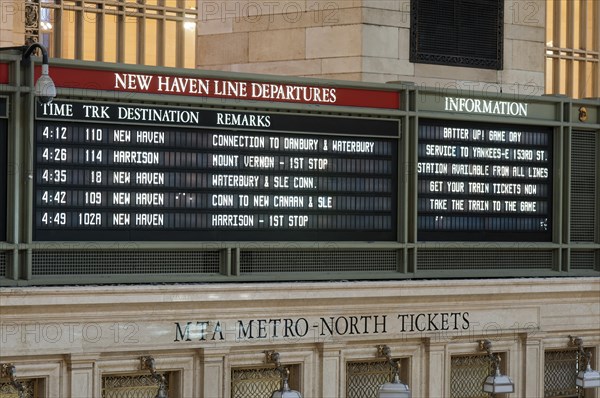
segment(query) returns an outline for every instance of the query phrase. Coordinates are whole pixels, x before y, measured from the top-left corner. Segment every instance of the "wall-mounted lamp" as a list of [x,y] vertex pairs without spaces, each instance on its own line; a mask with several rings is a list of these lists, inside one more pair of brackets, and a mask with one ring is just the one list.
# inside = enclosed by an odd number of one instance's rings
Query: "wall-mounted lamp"
[[514,384],[510,377],[500,374],[500,355],[491,353],[492,343],[488,340],[481,340],[479,343],[479,349],[487,352],[488,357],[493,364],[492,374],[486,378],[483,384],[483,391],[492,395],[502,393],[514,393]]
[[266,358],[266,362],[275,364],[276,368],[280,375],[281,379],[281,385],[280,389],[273,392],[270,398],[302,398],[302,395],[297,391],[291,390],[288,383],[289,375],[289,369],[281,365],[280,360],[280,353],[273,351],[266,351],[265,354]]
[[35,49],[40,49],[42,53],[42,70],[40,78],[37,81],[35,85],[35,95],[40,103],[45,104],[50,103],[56,97],[57,93],[55,85],[49,74],[49,62],[48,53],[45,47],[38,43],[34,43],[30,45],[10,47],[1,47],[0,51],[9,50],[17,50],[22,52],[21,65],[24,67],[29,67],[31,63],[31,55]]
[[[578,355],[579,371],[576,378],[576,386],[583,388],[595,388],[600,387],[600,372],[592,369],[590,364],[592,355],[591,351],[583,349],[583,338],[570,336],[570,345],[578,348]],[[580,366],[583,362],[584,366]]]
[[25,388],[16,378],[16,370],[15,366],[11,363],[7,363],[3,364],[0,364],[0,378],[7,378],[10,380],[10,384],[18,391],[19,397],[24,393]]
[[392,381],[381,385],[378,392],[378,398],[411,398],[411,392],[408,385],[401,383],[399,375],[401,365],[399,360],[393,360],[391,354],[391,349],[386,345],[377,345],[378,352],[378,356],[386,358],[394,373]]
[[140,358],[141,366],[141,370],[149,370],[153,379],[159,383],[159,387],[155,398],[168,398],[166,387],[166,383],[165,376],[156,372],[155,361],[153,357],[149,356],[144,356]]

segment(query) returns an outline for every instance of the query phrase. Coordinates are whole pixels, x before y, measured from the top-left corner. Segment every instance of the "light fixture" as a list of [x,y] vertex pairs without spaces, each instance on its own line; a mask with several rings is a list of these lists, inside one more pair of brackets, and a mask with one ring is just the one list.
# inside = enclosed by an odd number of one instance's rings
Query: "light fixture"
[[378,352],[378,356],[382,356],[386,358],[394,373],[392,381],[381,385],[378,392],[378,398],[411,398],[411,392],[408,386],[400,381],[400,377],[399,376],[401,364],[399,360],[392,359],[391,350],[388,345],[377,345]]
[[35,85],[35,95],[40,103],[47,104],[51,102],[56,97],[57,93],[55,85],[49,74],[49,68],[48,53],[45,47],[38,43],[34,43],[29,45],[10,47],[4,47],[0,48],[0,51],[9,50],[17,50],[22,52],[21,65],[24,67],[28,67],[31,63],[31,55],[35,49],[40,49],[42,53],[42,69],[40,78],[37,81]]
[[9,378],[11,384],[18,392],[20,398],[26,388],[16,379],[16,370],[15,366],[11,363],[5,363],[0,365],[0,378]]
[[289,375],[289,369],[281,365],[280,360],[280,353],[273,351],[266,351],[265,354],[267,363],[275,363],[276,369],[279,373],[281,378],[281,384],[280,389],[273,392],[270,398],[302,398],[302,395],[297,391],[291,390],[288,383]]
[[159,383],[159,387],[155,398],[169,398],[167,393],[165,376],[156,372],[155,361],[153,357],[149,356],[144,356],[140,358],[141,366],[141,370],[149,370],[153,379]]
[[[591,351],[583,349],[583,338],[577,337],[569,336],[571,345],[577,347],[578,351],[578,367],[579,371],[576,378],[576,385],[581,388],[596,388],[600,387],[600,372],[592,369],[590,364],[592,355]],[[582,362],[585,365],[581,366]]]
[[493,365],[492,374],[485,379],[483,383],[483,391],[492,395],[502,393],[514,393],[514,384],[510,377],[500,374],[500,356],[497,354],[493,354],[491,350],[493,344],[488,340],[481,340],[479,343],[479,349],[486,351],[489,358]]

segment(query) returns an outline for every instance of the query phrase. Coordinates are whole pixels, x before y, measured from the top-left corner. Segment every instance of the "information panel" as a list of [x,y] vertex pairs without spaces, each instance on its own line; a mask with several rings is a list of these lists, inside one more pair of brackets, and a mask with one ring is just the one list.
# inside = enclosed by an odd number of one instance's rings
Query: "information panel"
[[496,125],[472,122],[458,122],[431,120],[421,120],[419,128],[418,193],[418,240],[541,241],[551,241],[552,189],[552,128],[510,125]]
[[128,104],[67,102],[57,102],[47,105],[37,105],[34,240],[193,240],[204,241],[229,240],[397,240],[397,163],[399,122],[385,119],[349,118],[279,113],[244,112],[193,108],[170,108]]
[[6,233],[7,201],[7,172],[8,174],[7,147],[8,123],[7,116],[7,97],[0,97],[0,241],[6,241],[7,236]]

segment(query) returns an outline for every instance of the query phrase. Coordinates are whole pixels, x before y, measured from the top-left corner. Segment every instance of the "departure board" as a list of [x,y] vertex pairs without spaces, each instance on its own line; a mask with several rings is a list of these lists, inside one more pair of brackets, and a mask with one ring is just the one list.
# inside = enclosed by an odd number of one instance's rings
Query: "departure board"
[[419,128],[418,165],[418,240],[541,241],[551,241],[552,191],[552,128],[502,124],[496,125],[473,122],[457,122],[433,120],[421,120]]
[[7,176],[8,172],[7,145],[8,126],[7,113],[8,106],[6,97],[0,97],[0,241],[6,241],[6,237],[7,197]]
[[93,103],[57,101],[47,105],[36,105],[35,200],[34,240],[224,241],[241,240],[313,241],[324,240],[375,240],[392,241],[397,239],[397,174],[399,122],[388,119],[323,116],[285,113],[269,113],[117,103]]

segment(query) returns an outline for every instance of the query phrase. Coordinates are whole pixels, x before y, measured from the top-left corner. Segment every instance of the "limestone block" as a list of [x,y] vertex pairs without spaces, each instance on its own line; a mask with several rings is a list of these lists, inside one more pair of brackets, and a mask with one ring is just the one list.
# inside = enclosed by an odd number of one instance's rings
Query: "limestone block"
[[444,65],[422,64],[415,64],[415,76],[424,77],[429,77],[441,79],[456,80],[461,80],[479,82],[495,82],[497,79],[497,71],[490,69],[483,69],[463,67],[449,67]]
[[410,8],[410,0],[365,0],[362,5],[366,8],[371,8],[384,10],[399,11],[407,7]]
[[198,34],[199,36],[220,34],[224,34],[233,32],[233,20],[229,19],[224,20],[220,19],[215,19],[213,20],[207,20],[202,22],[198,24]]
[[506,1],[504,5],[504,20],[505,24],[519,25],[544,28],[546,20],[546,0],[516,0],[514,1]]
[[539,42],[519,40],[512,40],[512,56],[513,68],[519,70],[524,70],[544,73],[545,59],[545,45],[543,42]]
[[203,65],[202,64],[201,69],[206,70],[212,70],[230,72],[231,70],[231,66],[230,64],[224,65],[219,65],[221,64],[217,65]]
[[396,74],[388,74],[378,73],[380,74],[372,73],[363,73],[362,76],[362,81],[366,82],[375,83],[386,83],[390,81],[394,81],[398,80],[399,76]]
[[276,21],[285,19],[280,15],[262,15],[250,18],[246,18],[240,19],[233,21],[233,32],[251,32],[272,30],[274,29],[281,30],[290,28],[289,23],[283,23],[276,25]]
[[539,42],[545,42],[545,29],[540,27],[517,25],[505,24],[504,29],[504,36],[505,40],[510,39],[518,39],[522,40],[525,39],[530,41]]
[[312,18],[323,26],[334,25],[341,25],[358,24],[362,22],[364,8],[336,8],[332,7],[322,9],[312,12]]
[[222,0],[220,1],[201,1],[199,10],[201,20],[226,19],[232,19],[236,21],[244,19],[252,19],[259,16],[273,15],[291,13],[300,13],[305,11],[305,2],[302,0],[285,0],[271,1],[267,0],[263,1],[249,0]]
[[306,5],[304,1],[292,0],[281,0],[275,1],[263,0],[259,1],[251,0],[244,0],[247,5],[249,15],[285,14],[290,13],[302,12],[306,10]]
[[335,25],[360,24],[362,19],[362,10],[359,8],[339,8],[332,3],[326,3],[325,8],[321,9],[317,8],[313,9],[309,9],[301,13],[294,12],[283,14],[272,14],[238,19],[233,22],[233,30],[237,32],[294,29]]
[[353,8],[360,7],[364,6],[364,0],[306,0],[306,10],[317,9],[325,9],[326,7],[333,6],[339,9],[346,8]]
[[406,60],[393,59],[378,57],[363,57],[363,72],[368,73],[393,74],[398,75],[414,75],[414,64],[409,62]]
[[398,32],[398,42],[399,46],[398,53],[398,58],[401,60],[409,60],[410,56],[410,29],[406,28],[400,28]]
[[[361,73],[342,73],[338,74],[330,74],[314,75],[310,77],[317,77],[325,79],[339,80],[354,81],[363,81],[363,74]],[[308,76],[310,75],[306,75],[304,76]]]
[[322,73],[325,74],[348,73],[362,72],[362,57],[341,57],[339,58],[327,58],[322,60]]
[[256,62],[288,60],[304,59],[306,47],[305,44],[306,37],[304,29],[288,29],[290,30],[254,32],[249,33],[249,62]]
[[390,27],[370,25],[365,25],[363,31],[363,52],[364,56],[390,58],[398,59],[399,53],[398,55],[399,47],[398,43],[399,37],[399,29],[394,27]]
[[410,28],[410,12],[408,11],[404,12],[374,8],[363,8],[363,22],[367,24],[380,25],[384,26],[399,27]]
[[314,60],[302,60],[288,61],[266,62],[262,62],[239,64],[231,65],[231,71],[236,72],[281,75],[304,76],[313,76],[321,74],[321,60],[316,59]]
[[332,26],[309,28],[306,31],[306,56],[308,59],[315,58],[345,57],[352,56],[361,56],[362,50],[361,25],[357,24],[356,25]]
[[199,65],[208,65],[238,63],[248,62],[248,33],[229,33],[231,34],[211,35],[204,36],[198,42],[198,51]]

